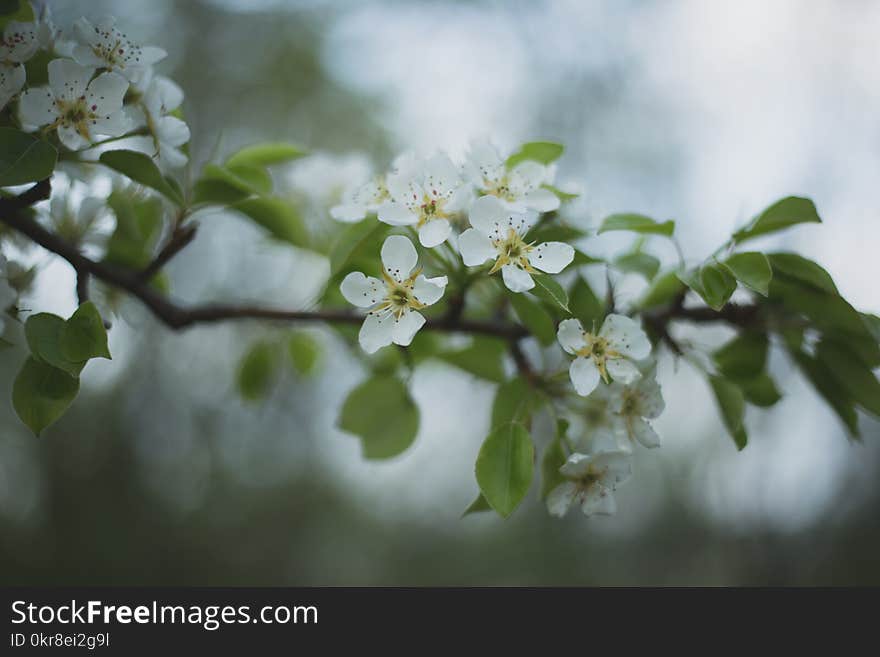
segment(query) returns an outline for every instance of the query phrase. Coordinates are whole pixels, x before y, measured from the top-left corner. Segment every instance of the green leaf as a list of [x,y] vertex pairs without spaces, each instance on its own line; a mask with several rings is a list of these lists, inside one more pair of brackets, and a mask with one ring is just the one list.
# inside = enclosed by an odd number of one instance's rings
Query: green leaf
[[720,372],[724,377],[738,382],[752,380],[763,372],[765,366],[769,342],[766,334],[755,332],[744,332],[731,340],[714,353],[714,360]]
[[479,452],[475,468],[476,478],[483,495],[494,510],[503,517],[508,517],[524,498],[530,486],[533,475],[534,448],[530,435],[523,425],[518,423],[512,423],[495,428],[485,440]]
[[268,171],[261,167],[251,165],[221,166],[214,164],[208,164],[204,168],[201,180],[207,182],[220,182],[242,193],[249,195],[266,195],[272,192],[272,180]]
[[675,226],[675,222],[671,220],[660,223],[644,215],[633,213],[622,213],[608,216],[603,221],[598,231],[598,234],[613,231],[629,231],[644,234],[654,234],[663,235],[669,237],[673,235]]
[[177,191],[163,176],[155,162],[146,154],[128,150],[116,150],[103,152],[98,160],[108,167],[123,174],[135,182],[153,189],[161,193],[177,205],[182,206],[184,201]]
[[532,277],[536,284],[531,291],[532,294],[546,301],[553,306],[557,306],[567,313],[570,313],[568,295],[559,283],[550,276],[545,274],[534,274]]
[[572,267],[576,267],[604,263],[605,261],[601,258],[589,255],[578,249],[574,249],[574,257],[571,263]]
[[829,293],[809,285],[805,285],[784,277],[775,277],[770,283],[770,299],[781,302],[787,310],[807,316],[819,329],[828,332],[836,332],[871,339],[870,333],[858,312],[844,299],[838,295]]
[[196,182],[193,189],[193,205],[201,204],[232,205],[245,199],[252,195],[249,191],[245,191],[222,180],[214,179],[203,179]]
[[438,358],[478,377],[499,383],[505,382],[505,375],[503,359],[507,349],[506,343],[502,340],[484,336],[474,336],[472,344],[464,349],[438,354]]
[[743,393],[737,385],[721,377],[715,376],[710,376],[709,381],[719,406],[723,423],[739,450],[741,450],[746,446],[748,438],[744,425],[745,402]]
[[304,376],[309,376],[315,372],[320,358],[320,346],[311,334],[303,331],[296,331],[291,333],[288,342],[288,352],[295,370],[300,374]]
[[45,313],[39,313],[29,317],[25,324],[25,334],[32,356],[36,359],[66,372],[73,377],[78,377],[86,362],[72,362],[63,356],[61,350],[61,337],[67,324],[64,319],[53,314]]
[[767,256],[758,252],[745,252],[735,254],[725,260],[722,264],[740,283],[764,296],[768,296],[769,292],[768,286],[772,278],[772,269]]
[[85,362],[93,358],[100,358],[111,359],[106,328],[98,310],[94,303],[88,301],[81,305],[67,321],[60,337],[60,350],[62,355],[66,360],[76,363]]
[[265,167],[283,163],[303,157],[309,153],[305,150],[291,144],[280,142],[267,142],[244,147],[229,157],[226,161],[227,167],[234,167],[240,165]]
[[649,254],[641,252],[623,254],[613,261],[613,265],[622,272],[629,273],[636,273],[641,275],[649,282],[653,279],[659,270],[660,266],[659,259]]
[[266,198],[252,198],[240,202],[231,207],[245,215],[264,228],[275,238],[284,241],[299,247],[307,247],[309,242],[307,230],[300,214],[289,202],[277,197],[268,197]]
[[761,373],[756,377],[750,380],[738,382],[738,383],[747,402],[760,407],[770,407],[779,401],[782,396],[777,387],[773,379],[765,373]]
[[493,428],[513,422],[518,422],[528,425],[532,413],[540,406],[540,401],[532,387],[524,379],[517,377],[506,382],[498,387],[493,404],[491,422],[491,427]]
[[[541,462],[541,471],[542,475],[541,486],[541,499],[546,499],[549,493],[560,484],[566,481],[560,471],[560,469],[567,459],[560,436],[558,434],[555,439],[548,444],[543,454]],[[564,430],[558,433],[564,435]]]
[[463,513],[462,517],[475,513],[486,511],[491,511],[493,510],[489,503],[483,495],[482,493],[479,493],[475,500],[471,503]]
[[506,168],[512,169],[523,161],[535,161],[547,165],[560,158],[564,151],[564,145],[554,142],[539,141],[526,143],[521,146],[519,150],[512,154],[506,161]]
[[857,404],[875,416],[880,417],[880,383],[871,371],[855,353],[842,344],[822,338],[817,346],[816,351],[817,358],[827,369],[839,387]]
[[245,401],[256,401],[266,398],[276,383],[280,369],[280,360],[277,345],[266,341],[258,341],[245,354],[239,364],[236,381],[239,393]]
[[37,435],[60,418],[69,407],[79,391],[79,380],[65,372],[33,358],[29,357],[14,381],[12,399],[14,408],[21,421]]
[[571,310],[571,314],[580,321],[585,329],[590,330],[594,324],[598,326],[604,317],[605,311],[604,303],[596,296],[591,287],[584,278],[578,277],[571,289],[569,306]]
[[783,199],[770,206],[759,215],[745,228],[734,233],[733,238],[736,243],[741,243],[749,239],[762,235],[781,230],[800,223],[821,223],[816,207],[810,199],[792,196]]
[[852,437],[858,438],[860,434],[858,424],[858,417],[853,402],[841,387],[837,385],[834,376],[822,362],[798,349],[790,349],[789,352],[795,362],[816,390],[825,400],[842,421]]
[[735,290],[737,285],[736,280],[733,276],[719,266],[710,263],[703,266],[700,270],[700,283],[702,287],[702,296],[708,305],[715,310],[720,310],[727,302]]
[[364,249],[376,245],[375,253],[369,253],[370,257],[375,257],[379,252],[382,240],[391,227],[386,224],[379,222],[363,221],[347,226],[341,233],[333,245],[330,252],[331,274],[335,275],[344,272],[349,263]]
[[685,287],[679,278],[678,274],[678,270],[671,270],[655,277],[651,284],[637,303],[637,306],[642,309],[649,309],[670,304],[684,291]]
[[772,269],[776,276],[782,276],[813,287],[837,296],[838,291],[832,278],[825,269],[813,261],[794,253],[779,252],[768,254],[769,259]]
[[544,220],[539,222],[526,234],[525,241],[529,243],[539,243],[556,241],[567,242],[572,242],[586,236],[586,232],[580,229],[570,225],[561,223],[557,220]]
[[526,295],[515,293],[509,293],[510,302],[520,322],[545,346],[552,345],[556,338],[556,325],[553,318],[541,304],[530,299]]
[[33,136],[10,127],[0,127],[0,187],[19,185],[39,181],[49,177],[54,170],[57,159],[57,151],[52,145]]
[[342,408],[339,420],[339,427],[343,430],[359,436],[362,441],[364,457],[370,459],[383,459],[395,456],[406,450],[414,441],[418,430],[419,420],[419,411],[402,382],[390,375],[377,375],[367,380],[358,386],[349,394]]
[[21,22],[33,22],[35,19],[34,11],[30,3],[25,0],[4,0],[0,6],[0,32],[10,22],[14,21]]
[[122,192],[112,192],[108,199],[108,204],[116,216],[116,227],[107,244],[105,261],[134,269],[141,269],[149,264],[152,259],[154,250],[163,227],[162,204],[158,198],[134,198],[129,194]]
[[546,183],[542,185],[542,187],[552,192],[559,198],[561,202],[571,201],[578,198],[580,195],[576,193],[567,192],[556,187],[552,185]]

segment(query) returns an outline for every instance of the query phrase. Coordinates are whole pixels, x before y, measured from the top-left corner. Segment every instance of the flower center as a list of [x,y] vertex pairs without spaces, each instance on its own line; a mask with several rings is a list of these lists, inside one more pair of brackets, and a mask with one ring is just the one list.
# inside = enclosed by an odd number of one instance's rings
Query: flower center
[[56,99],[56,106],[58,107],[59,117],[56,123],[61,126],[74,128],[83,138],[90,139],[90,135],[88,127],[89,123],[94,124],[99,117],[96,113],[97,109],[97,105],[87,105],[85,96],[80,96],[78,99],[71,101],[63,99]]
[[121,47],[122,43],[118,38],[113,45],[93,45],[92,48],[94,54],[108,63],[112,67],[125,68],[124,56],[125,50]]
[[484,191],[487,195],[491,195],[507,201],[515,201],[516,199],[511,190],[507,175],[505,175],[500,178],[494,180],[490,180],[484,177],[483,182]]
[[393,314],[399,319],[410,310],[416,310],[426,307],[415,296],[413,292],[415,281],[421,270],[416,270],[405,281],[399,281],[384,271],[383,276],[387,289],[384,299],[377,311]]
[[499,255],[490,273],[494,273],[507,264],[513,264],[530,273],[535,272],[528,259],[528,254],[535,249],[533,244],[526,243],[518,233],[513,228],[509,228],[507,236],[503,239],[495,240],[493,243]]
[[445,199],[438,199],[425,195],[424,200],[419,209],[419,214],[418,227],[422,226],[434,219],[448,219],[449,215],[444,208],[446,201]]
[[606,365],[608,359],[622,358],[622,355],[611,347],[605,338],[588,333],[584,333],[585,346],[577,352],[577,356],[592,359],[596,365],[604,381],[608,383],[609,380]]

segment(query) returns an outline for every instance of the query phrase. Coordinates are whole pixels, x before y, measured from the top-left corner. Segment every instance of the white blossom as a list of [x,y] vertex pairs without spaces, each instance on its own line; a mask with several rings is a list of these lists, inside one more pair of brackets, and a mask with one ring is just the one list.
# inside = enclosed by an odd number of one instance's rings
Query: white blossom
[[547,242],[535,245],[524,242],[524,237],[537,220],[537,214],[533,211],[518,212],[511,209],[493,196],[485,196],[476,200],[471,206],[469,218],[473,227],[463,232],[459,239],[459,247],[464,263],[469,266],[479,265],[490,259],[495,259],[490,274],[500,270],[505,284],[512,292],[524,292],[534,287],[535,283],[531,276],[537,270],[553,274],[561,272],[574,259],[574,248],[562,242]]
[[558,341],[566,352],[576,356],[569,369],[570,377],[577,393],[582,396],[587,396],[596,388],[601,377],[607,384],[609,375],[619,383],[628,384],[638,379],[642,375],[634,362],[644,359],[650,354],[651,345],[645,333],[633,319],[622,315],[612,314],[606,317],[598,334],[588,333],[577,319],[567,319],[560,322],[557,333]]
[[89,246],[100,246],[107,237],[107,226],[104,220],[109,218],[106,199],[92,196],[76,199],[71,193],[65,194],[54,194],[50,202],[49,218],[56,233],[66,240],[80,247]]
[[378,220],[397,226],[413,226],[417,227],[420,243],[427,248],[433,248],[445,242],[452,233],[451,220],[464,210],[470,197],[470,193],[449,157],[443,154],[437,154],[423,162],[412,158],[398,158],[398,168],[387,176],[386,183],[389,198],[378,207]]
[[481,195],[491,195],[501,200],[512,209],[520,211],[533,210],[540,213],[556,210],[560,205],[560,201],[556,194],[543,186],[552,183],[555,176],[555,167],[528,160],[520,163],[509,170],[506,165],[506,158],[502,158],[493,145],[487,142],[476,142],[471,145],[464,168],[465,174]]
[[418,311],[437,302],[443,296],[447,282],[447,277],[426,278],[416,266],[418,257],[412,242],[404,236],[392,235],[385,240],[381,250],[381,258],[383,265],[382,280],[356,272],[349,273],[342,282],[341,291],[344,297],[355,306],[370,309],[359,332],[359,343],[367,353],[374,353],[379,349],[392,343],[407,347],[411,343],[416,333],[425,324],[425,319]]
[[77,41],[72,51],[73,58],[81,65],[118,72],[130,80],[135,80],[148,73],[151,66],[166,57],[167,53],[161,48],[137,44],[115,27],[115,19],[107,16],[94,25],[83,17],[74,23],[74,31]]
[[2,43],[0,43],[0,109],[4,108],[14,96],[20,92],[26,82],[26,73],[23,63],[29,60],[39,48],[39,44],[36,24],[13,21],[4,28]]
[[7,310],[14,305],[17,299],[17,293],[13,287],[8,283],[8,270],[6,258],[0,252],[0,336],[3,332],[5,327],[5,315]]
[[651,448],[660,446],[660,437],[647,420],[657,419],[666,407],[663,399],[660,387],[653,372],[628,385],[612,384],[611,409],[619,419],[620,426],[630,441],[637,441],[645,447]]
[[377,212],[382,203],[389,200],[390,196],[387,188],[384,175],[380,175],[367,182],[347,190],[343,195],[341,202],[330,209],[331,218],[346,223],[353,223],[363,220],[368,214]]
[[79,150],[95,142],[98,136],[114,137],[123,135],[130,128],[130,123],[123,110],[123,100],[128,87],[126,79],[115,73],[102,73],[92,80],[95,70],[66,59],[54,59],[48,65],[49,86],[29,89],[22,95],[19,110],[22,123],[31,126],[57,128],[59,140],[70,150]]
[[155,151],[154,156],[164,168],[178,168],[186,164],[188,158],[179,148],[190,141],[190,129],[184,121],[169,114],[181,107],[184,97],[183,90],[173,81],[163,76],[152,76],[141,100],[144,122],[152,137]]
[[550,514],[559,517],[564,516],[575,501],[587,517],[595,514],[608,515],[616,513],[616,504],[612,492],[631,475],[630,453],[623,450],[612,450],[588,455],[579,453],[573,453],[559,471],[567,480],[555,487],[548,495],[546,502]]

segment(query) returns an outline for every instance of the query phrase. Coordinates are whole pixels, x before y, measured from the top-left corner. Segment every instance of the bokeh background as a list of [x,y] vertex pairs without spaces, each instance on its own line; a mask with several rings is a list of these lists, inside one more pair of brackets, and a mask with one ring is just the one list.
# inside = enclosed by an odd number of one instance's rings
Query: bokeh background
[[[224,325],[172,334],[132,304],[111,333],[114,361],[89,364],[80,397],[65,419],[37,440],[18,423],[8,402],[0,403],[0,582],[8,584],[496,585],[593,584],[880,584],[880,423],[862,416],[863,443],[849,443],[837,419],[782,358],[771,361],[786,398],[770,411],[749,410],[750,445],[739,454],[724,433],[707,386],[686,363],[660,363],[667,411],[657,424],[665,445],[637,453],[635,476],[618,492],[619,515],[589,520],[574,512],[562,521],[549,518],[533,491],[520,510],[506,522],[488,514],[459,518],[476,493],[472,464],[488,426],[493,387],[441,364],[424,365],[411,378],[423,422],[414,448],[390,462],[365,462],[357,439],[334,428],[340,402],[364,371],[336,335],[315,328],[322,345],[322,371],[311,379],[289,374],[267,402],[253,405],[238,400],[234,383],[237,361],[252,339],[278,329],[254,324]],[[879,312],[880,69],[877,65],[880,3],[866,1],[675,1],[442,2],[230,0],[49,2],[58,24],[113,12],[128,33],[171,53],[158,69],[183,85],[195,164],[250,141],[279,138],[304,144],[316,153],[280,173],[279,182],[319,222],[340,187],[404,149],[443,149],[460,156],[471,138],[489,137],[504,148],[541,137],[567,144],[558,178],[580,185],[584,197],[568,211],[572,220],[589,226],[609,212],[630,210],[677,220],[685,252],[696,262],[754,213],[786,194],[810,195],[826,221],[769,238],[764,245],[802,251],[828,268],[846,297],[862,310]],[[327,265],[312,254],[272,244],[236,216],[202,215],[199,240],[169,268],[176,296],[188,300],[248,298],[294,307],[314,298]],[[74,308],[73,277],[68,267],[35,250],[33,258],[43,265],[30,307],[65,315]],[[0,399],[7,400],[21,350],[0,351]],[[709,346],[726,337],[722,330],[695,335],[682,328],[684,337]],[[604,238],[590,245],[592,253],[622,246]],[[650,250],[671,260],[668,245],[651,243]],[[639,284],[621,280],[623,300]]]

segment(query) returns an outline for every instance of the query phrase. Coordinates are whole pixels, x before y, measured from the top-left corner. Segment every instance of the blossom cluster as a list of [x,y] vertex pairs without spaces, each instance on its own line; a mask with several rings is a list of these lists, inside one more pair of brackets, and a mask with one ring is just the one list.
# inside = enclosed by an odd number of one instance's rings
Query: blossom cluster
[[[528,159],[513,164],[489,143],[475,143],[459,165],[442,153],[421,159],[409,154],[396,158],[389,172],[348,190],[340,203],[329,210],[333,219],[352,224],[373,215],[379,221],[409,233],[422,247],[427,265],[433,249],[455,257],[454,268],[470,269],[472,274],[490,276],[499,272],[504,285],[514,295],[535,289],[535,274],[559,274],[574,261],[575,250],[571,244],[555,241],[535,243],[528,236],[545,214],[559,209],[560,199],[554,185],[555,166]],[[576,397],[587,398],[600,412],[601,422],[576,422],[581,438],[566,438],[567,459],[560,469],[562,481],[546,498],[550,513],[562,516],[576,500],[586,515],[614,512],[613,490],[629,477],[631,445],[659,446],[659,438],[648,422],[663,411],[663,399],[650,367],[651,342],[637,322],[626,315],[609,314],[598,330],[587,331],[577,318],[563,319],[558,326],[558,345],[573,357],[568,372]],[[369,354],[391,344],[408,346],[427,319],[419,312],[441,300],[450,281],[447,275],[428,278],[422,272],[416,247],[408,235],[392,234],[381,247],[381,278],[351,271],[341,283],[341,293],[349,303],[368,311],[359,333],[360,346]]]
[[[112,140],[133,136],[147,136],[149,144],[144,148],[165,168],[176,168],[186,163],[187,157],[181,149],[190,139],[190,130],[178,113],[184,95],[179,86],[168,78],[154,73],[153,66],[167,56],[163,49],[137,43],[117,28],[113,18],[104,18],[93,24],[85,18],[77,20],[68,32],[57,30],[46,14],[32,22],[12,21],[6,25],[0,45],[0,111],[15,103],[17,111],[13,113],[23,130],[57,135],[59,144],[71,151],[78,151]],[[36,56],[42,51],[49,55],[47,68],[48,86],[28,85],[29,65],[45,65],[43,59]]]

